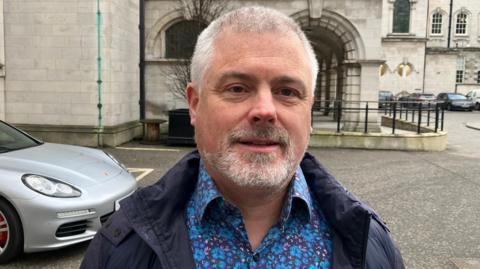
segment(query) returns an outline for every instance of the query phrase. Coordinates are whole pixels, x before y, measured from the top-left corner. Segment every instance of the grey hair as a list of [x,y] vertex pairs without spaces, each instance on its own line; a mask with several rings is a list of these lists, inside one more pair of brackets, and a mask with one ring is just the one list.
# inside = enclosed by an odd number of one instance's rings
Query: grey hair
[[208,27],[203,30],[199,35],[191,61],[191,81],[200,91],[200,87],[205,72],[209,65],[213,57],[214,43],[221,32],[227,27],[231,27],[234,31],[243,32],[292,32],[296,34],[302,43],[305,50],[312,74],[312,91],[315,91],[316,82],[318,70],[318,63],[313,49],[309,41],[300,27],[292,18],[276,10],[265,7],[256,6],[241,8],[234,10],[223,15],[211,22]]

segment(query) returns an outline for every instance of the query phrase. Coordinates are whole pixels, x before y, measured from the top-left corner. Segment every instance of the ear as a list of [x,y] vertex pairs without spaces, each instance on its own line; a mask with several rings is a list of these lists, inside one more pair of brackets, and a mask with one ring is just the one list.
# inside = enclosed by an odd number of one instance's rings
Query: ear
[[187,99],[189,107],[190,118],[190,122],[192,126],[195,126],[197,111],[199,99],[199,94],[197,89],[195,89],[192,83],[189,83],[186,89]]

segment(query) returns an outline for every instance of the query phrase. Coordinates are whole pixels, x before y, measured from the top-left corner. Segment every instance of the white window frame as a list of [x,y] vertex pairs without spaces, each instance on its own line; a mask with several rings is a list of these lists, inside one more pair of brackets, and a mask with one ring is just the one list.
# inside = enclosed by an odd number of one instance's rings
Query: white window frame
[[[440,11],[436,11],[432,14],[431,18],[430,29],[430,35],[435,36],[442,36],[444,31],[443,30],[444,18],[444,14]],[[439,26],[440,33],[434,33],[433,30],[435,29],[434,26]],[[435,22],[435,15],[441,16],[440,17],[440,22]]]
[[[472,16],[470,12],[464,8],[463,8],[456,12],[456,13],[453,19],[454,19],[453,32],[455,36],[461,37],[465,37],[469,35],[469,33],[471,17]],[[464,15],[466,16],[465,27],[465,33],[458,33],[457,31],[458,23],[458,19],[460,15]]]

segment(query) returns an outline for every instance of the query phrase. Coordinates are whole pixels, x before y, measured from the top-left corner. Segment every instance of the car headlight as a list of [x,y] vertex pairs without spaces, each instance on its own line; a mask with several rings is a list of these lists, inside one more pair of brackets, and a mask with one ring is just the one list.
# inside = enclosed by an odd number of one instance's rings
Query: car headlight
[[26,174],[22,176],[22,181],[26,186],[35,191],[47,196],[63,198],[67,198],[78,197],[81,195],[81,191],[70,185],[48,177],[32,174]]
[[116,159],[115,157],[107,152],[104,151],[104,153],[118,165],[125,170],[128,171],[127,167]]

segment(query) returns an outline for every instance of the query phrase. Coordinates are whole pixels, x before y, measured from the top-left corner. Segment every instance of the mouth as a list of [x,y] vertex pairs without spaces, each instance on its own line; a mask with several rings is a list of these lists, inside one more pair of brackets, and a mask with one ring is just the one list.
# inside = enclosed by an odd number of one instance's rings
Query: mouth
[[267,146],[280,145],[280,143],[276,141],[267,139],[241,139],[237,142],[244,145],[261,146]]
[[238,143],[241,147],[246,149],[246,150],[258,153],[269,153],[274,151],[280,148],[281,144],[280,142],[274,140],[268,139],[251,138],[247,138],[245,139],[241,139],[236,142]]

